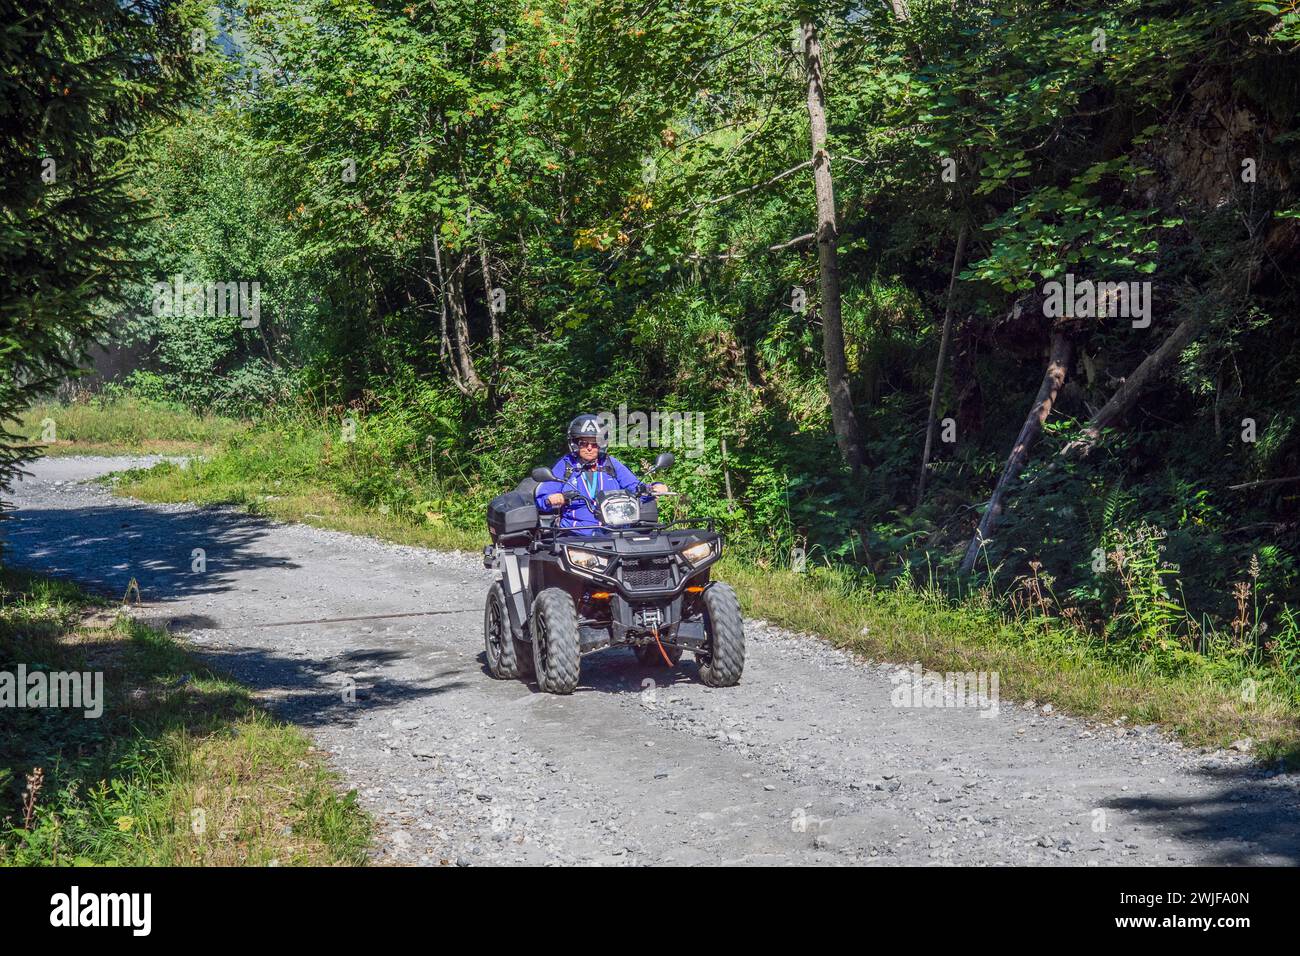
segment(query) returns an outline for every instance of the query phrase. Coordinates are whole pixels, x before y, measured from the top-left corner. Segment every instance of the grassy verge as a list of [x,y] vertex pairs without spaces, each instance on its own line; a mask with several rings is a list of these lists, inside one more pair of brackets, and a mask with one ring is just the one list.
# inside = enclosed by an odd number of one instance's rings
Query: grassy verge
[[315,425],[287,421],[281,429],[258,428],[235,436],[207,459],[193,461],[183,469],[169,463],[125,472],[116,492],[152,502],[234,505],[268,517],[379,538],[396,543],[448,550],[478,550],[488,543],[486,531],[470,531],[454,523],[434,505],[406,506],[377,499],[363,504],[354,496],[357,486],[384,485],[386,470],[381,463],[377,467],[370,453],[333,442],[331,434]]
[[129,397],[108,400],[93,400],[69,404],[45,403],[32,406],[21,417],[16,433],[40,448],[46,455],[203,454],[247,427],[244,423],[213,415],[201,415],[180,407]]
[[[1220,747],[1247,736],[1253,739],[1260,757],[1300,766],[1300,684],[1276,668],[1254,668],[1243,659],[1225,662],[1184,653],[1174,667],[1109,646],[1053,617],[1014,612],[987,592],[977,592],[958,602],[938,591],[910,585],[884,589],[858,580],[846,571],[817,566],[802,575],[763,566],[761,559],[732,550],[717,572],[736,586],[747,614],[813,634],[872,659],[913,662],[935,671],[998,671],[1001,692],[1008,700],[1051,702],[1056,710],[1090,718],[1165,725],[1189,744]],[[468,530],[434,516],[365,505],[341,488],[333,473],[318,464],[329,452],[301,435],[276,432],[275,438],[242,436],[210,459],[184,470],[168,465],[134,473],[119,485],[119,492],[152,501],[238,504],[268,516],[367,535],[403,544],[476,551],[488,542],[484,531]]]
[[103,673],[103,713],[94,719],[79,708],[6,709],[0,727],[0,865],[320,865],[364,863],[371,822],[355,804],[355,793],[339,794],[338,783],[304,733],[265,714],[245,687],[201,664],[167,635],[120,615],[68,584],[0,570],[0,671],[70,671]]

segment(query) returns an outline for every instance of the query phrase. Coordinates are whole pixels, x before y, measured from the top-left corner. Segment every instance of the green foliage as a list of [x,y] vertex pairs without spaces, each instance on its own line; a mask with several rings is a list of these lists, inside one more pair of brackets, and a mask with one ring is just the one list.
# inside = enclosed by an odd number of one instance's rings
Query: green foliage
[[1151,655],[1162,661],[1176,655],[1184,649],[1178,639],[1182,613],[1169,591],[1177,571],[1162,559],[1164,534],[1149,525],[1142,524],[1130,530],[1119,527],[1104,534],[1100,547],[1104,558],[1105,568],[1101,576],[1102,606],[1110,606],[1110,616],[1104,631],[1106,640],[1133,646],[1139,653]]
[[[195,473],[247,497],[320,486],[410,522],[463,529],[480,526],[482,502],[561,453],[563,424],[582,410],[704,414],[705,440],[670,475],[690,513],[713,517],[736,543],[778,565],[802,546],[813,562],[876,582],[964,588],[956,567],[1038,387],[1051,324],[1041,302],[1044,282],[1063,277],[1152,282],[1152,324],[1078,316],[1068,324],[1076,356],[1029,466],[1014,484],[982,572],[1008,593],[1045,580],[1112,653],[1175,668],[1237,619],[1233,589],[1256,556],[1261,662],[1286,658],[1283,615],[1300,600],[1296,486],[1250,484],[1300,473],[1300,437],[1286,399],[1300,380],[1294,318],[1300,57],[1291,14],[1254,0],[952,3],[915,0],[901,21],[887,4],[801,6],[822,32],[847,374],[870,465],[856,478],[840,466],[829,415],[804,63],[791,44],[792,8],[771,2],[548,2],[491,6],[275,0],[229,4],[222,27],[227,54],[207,71],[207,96],[137,150],[132,184],[153,216],[123,298],[129,335],[154,342],[149,364],[127,382],[131,394],[264,418]],[[152,314],[151,284],[180,273],[191,281],[260,281],[262,323],[249,329],[230,316]],[[1176,326],[1194,318],[1199,333],[1085,459],[1057,455]],[[962,230],[969,239],[951,294],[952,334],[937,393],[940,422],[923,501],[915,495],[955,245]],[[1131,554],[1123,575],[1091,571],[1095,547]],[[640,470],[657,449],[618,447],[612,451]]]
[[1102,203],[1101,196],[1088,193],[1106,175],[1118,172],[1122,163],[1096,163],[1066,188],[1043,187],[1019,202],[984,229],[997,234],[989,257],[972,264],[963,277],[983,279],[1010,291],[1034,288],[1034,277],[1054,279],[1073,269],[1090,274],[1120,278],[1131,271],[1147,275],[1155,270],[1158,245],[1151,235],[1156,227],[1170,228],[1179,222],[1171,218],[1159,223],[1149,222],[1158,210],[1129,211]]
[[0,213],[0,488],[8,483],[29,451],[16,444],[7,426],[25,404],[50,389],[73,368],[87,342],[108,332],[110,315],[123,303],[122,286],[135,276],[131,252],[138,246],[145,205],[129,179],[138,144],[191,88],[204,59],[189,54],[191,28],[199,22],[199,7],[190,1],[151,0],[125,5],[109,0],[81,0],[71,3],[22,0],[7,7],[0,33],[0,99],[5,103],[0,157],[5,176]]

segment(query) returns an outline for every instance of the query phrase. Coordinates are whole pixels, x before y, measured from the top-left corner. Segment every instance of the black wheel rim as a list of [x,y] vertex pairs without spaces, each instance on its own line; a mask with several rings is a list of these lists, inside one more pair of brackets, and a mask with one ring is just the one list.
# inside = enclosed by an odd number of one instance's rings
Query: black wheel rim
[[489,616],[488,653],[494,666],[500,662],[503,651],[503,632],[501,606],[496,600],[491,602]]
[[545,616],[539,613],[533,616],[532,631],[536,669],[539,677],[547,673],[547,636]]
[[706,603],[703,607],[703,616],[706,641],[701,651],[696,653],[697,664],[701,667],[709,666],[712,661],[712,654],[710,653],[714,646],[715,638],[713,623]]

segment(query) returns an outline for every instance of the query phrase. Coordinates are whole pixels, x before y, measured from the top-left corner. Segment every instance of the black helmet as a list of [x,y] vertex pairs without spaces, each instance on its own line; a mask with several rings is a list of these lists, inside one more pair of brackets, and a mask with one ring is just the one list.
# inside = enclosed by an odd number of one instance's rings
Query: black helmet
[[577,439],[597,440],[600,453],[604,453],[608,445],[608,437],[605,429],[597,415],[587,413],[576,416],[569,424],[567,432],[567,440],[570,453],[577,457],[578,451]]

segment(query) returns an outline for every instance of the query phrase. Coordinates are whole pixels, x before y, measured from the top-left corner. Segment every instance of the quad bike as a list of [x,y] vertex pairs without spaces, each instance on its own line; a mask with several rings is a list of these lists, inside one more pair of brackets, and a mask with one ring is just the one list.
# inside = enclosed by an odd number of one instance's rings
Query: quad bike
[[[487,513],[492,544],[484,549],[484,565],[501,573],[488,592],[484,621],[487,669],[497,680],[535,677],[541,691],[570,694],[578,685],[581,656],[613,647],[631,646],[644,666],[675,667],[685,650],[694,653],[701,681],[716,688],[737,684],[744,666],[745,648],[742,614],[733,588],[710,579],[710,568],[722,554],[723,539],[709,518],[702,528],[692,526],[692,519],[659,522],[657,500],[642,501],[649,488],[642,483],[637,494],[622,490],[601,491],[594,502],[577,491],[565,491],[565,510],[581,498],[600,519],[586,535],[558,525],[560,514],[544,526],[534,498],[537,483],[561,480],[545,468],[538,468],[513,491],[491,501]],[[673,455],[659,454],[652,473],[671,467]]]

